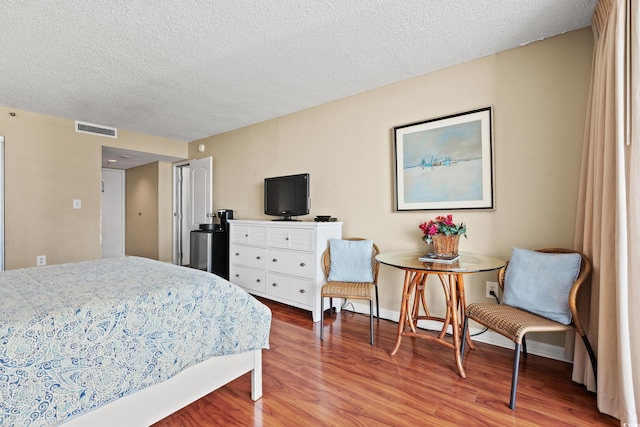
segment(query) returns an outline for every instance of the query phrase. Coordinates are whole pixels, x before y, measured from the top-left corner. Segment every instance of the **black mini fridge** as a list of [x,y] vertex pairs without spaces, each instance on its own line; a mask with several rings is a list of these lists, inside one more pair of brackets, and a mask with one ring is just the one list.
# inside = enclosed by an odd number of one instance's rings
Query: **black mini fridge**
[[210,230],[191,230],[190,241],[190,267],[210,272],[222,277],[228,280],[228,235],[227,230],[216,229]]

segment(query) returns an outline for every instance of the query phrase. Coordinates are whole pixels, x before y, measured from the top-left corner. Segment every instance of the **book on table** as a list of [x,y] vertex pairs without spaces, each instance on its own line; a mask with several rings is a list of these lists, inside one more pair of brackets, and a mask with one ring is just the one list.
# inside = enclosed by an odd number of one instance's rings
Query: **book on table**
[[419,261],[424,262],[433,262],[448,263],[452,263],[457,260],[461,256],[458,254],[452,255],[442,254],[438,254],[434,252],[430,252],[423,256],[418,258]]

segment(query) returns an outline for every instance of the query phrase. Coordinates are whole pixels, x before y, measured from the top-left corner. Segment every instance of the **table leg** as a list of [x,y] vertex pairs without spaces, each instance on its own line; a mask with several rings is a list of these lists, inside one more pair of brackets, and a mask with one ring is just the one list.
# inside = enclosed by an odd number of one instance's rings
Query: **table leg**
[[[465,316],[466,300],[464,293],[464,283],[462,274],[438,274],[440,280],[444,289],[447,307],[444,319],[440,319],[443,323],[443,327],[437,339],[439,342],[445,343],[444,337],[450,324],[452,331],[452,344],[445,344],[453,349],[457,368],[460,376],[466,378],[460,355],[461,340],[468,337],[461,337],[461,326]],[[406,270],[404,280],[402,297],[396,342],[390,354],[393,357],[399,349],[402,337],[407,327],[411,329],[411,335],[415,337],[418,318],[422,317],[418,314],[421,302],[427,314],[424,318],[430,318],[426,304],[425,289],[428,273]],[[414,298],[412,304],[412,293]]]
[[[460,327],[461,329],[465,321],[466,311],[466,300],[465,293],[463,276],[462,274],[458,274],[456,279],[458,292],[458,296],[460,311]],[[468,329],[466,335],[464,338],[470,348],[474,349],[475,347],[470,337]]]
[[[423,294],[425,275],[415,272],[411,272],[411,277],[409,287],[407,291],[408,298],[407,305],[406,321],[412,333],[416,333],[417,322],[419,318],[418,316],[419,304],[419,294]],[[414,305],[411,311],[409,309],[412,294],[414,298]]]
[[416,280],[417,285],[414,300],[414,305],[413,318],[417,321],[421,316],[418,310],[421,304],[424,312],[423,316],[427,318],[431,317],[428,307],[426,299],[426,292],[425,294],[427,280],[430,273],[417,273]]
[[457,297],[458,281],[459,275],[449,275],[450,293],[450,299],[447,303],[448,309],[451,310],[453,345],[454,355],[459,373],[460,377],[467,378],[463,368],[460,352],[461,337],[460,336],[461,332],[458,317],[458,302]]
[[408,318],[409,324],[413,333],[416,333],[416,328],[418,319],[419,311],[420,295],[424,293],[424,283],[420,280],[419,273],[415,273],[410,284],[409,295],[413,295],[413,302],[411,311],[408,314]]
[[[438,274],[438,277],[441,283],[444,292],[445,300],[448,303],[451,297],[450,293],[451,281],[448,277],[448,275],[446,279],[445,276],[446,275]],[[445,316],[442,322],[442,328],[440,333],[438,337],[441,341],[444,339],[449,325],[451,324],[451,311],[447,308],[445,312]]]
[[[398,350],[400,345],[403,331],[404,331],[407,320],[407,318],[410,314],[410,299],[411,295],[410,291],[412,279],[412,273],[407,270],[405,274],[400,312],[398,324],[398,329],[396,341],[394,346],[390,354],[394,356]],[[413,274],[413,275],[415,279],[415,274]]]

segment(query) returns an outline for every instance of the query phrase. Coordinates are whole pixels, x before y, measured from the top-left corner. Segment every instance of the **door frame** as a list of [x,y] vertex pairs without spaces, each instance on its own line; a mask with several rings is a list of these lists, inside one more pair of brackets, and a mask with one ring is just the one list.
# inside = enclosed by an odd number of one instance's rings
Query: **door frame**
[[[183,214],[182,199],[183,201],[182,192],[184,189],[182,185],[178,185],[178,180],[179,174],[184,166],[189,166],[189,160],[177,162],[172,164],[173,172],[173,219],[172,223],[173,245],[173,264],[178,265],[182,265],[181,260],[180,253],[184,253],[182,246],[183,241],[182,230],[183,227],[180,226],[180,221],[185,219]],[[182,214],[182,218],[178,217]],[[188,188],[187,191],[191,191]]]

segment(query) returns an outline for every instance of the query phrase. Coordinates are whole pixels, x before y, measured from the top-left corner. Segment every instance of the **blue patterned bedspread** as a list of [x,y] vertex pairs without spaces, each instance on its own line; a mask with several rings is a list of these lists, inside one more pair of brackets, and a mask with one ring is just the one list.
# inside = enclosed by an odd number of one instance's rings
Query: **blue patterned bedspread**
[[238,287],[210,273],[137,257],[125,257],[0,272],[0,426],[47,426],[62,422],[73,416],[172,377],[183,369],[215,355],[233,354],[255,349],[268,348],[271,314],[270,309]]

